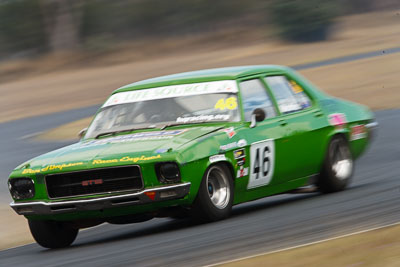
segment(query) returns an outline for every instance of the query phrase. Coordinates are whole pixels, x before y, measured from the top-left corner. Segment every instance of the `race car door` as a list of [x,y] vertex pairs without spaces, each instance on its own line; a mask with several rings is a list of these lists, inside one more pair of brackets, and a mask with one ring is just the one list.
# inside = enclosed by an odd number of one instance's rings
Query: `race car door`
[[281,124],[275,104],[271,99],[270,95],[265,86],[264,82],[258,78],[244,80],[239,83],[241,92],[241,100],[243,105],[244,117],[246,121],[250,121],[253,111],[257,108],[262,109],[266,115],[265,119],[257,124],[254,128],[249,127],[245,133],[246,139],[248,146],[248,152],[250,156],[249,177],[247,189],[251,189],[269,185],[279,184],[284,182],[288,179],[288,175],[286,166],[288,157],[290,157],[290,148],[288,145],[289,136],[291,131],[288,129],[287,125]]
[[323,126],[326,120],[322,112],[311,100],[300,85],[292,79],[283,75],[266,76],[264,79],[273,96],[277,103],[280,114],[281,123],[286,125],[289,132],[290,139],[288,143],[291,153],[287,159],[286,164],[290,173],[288,177],[292,179],[309,176],[318,172],[324,157],[324,136],[327,136],[322,132],[327,129]]

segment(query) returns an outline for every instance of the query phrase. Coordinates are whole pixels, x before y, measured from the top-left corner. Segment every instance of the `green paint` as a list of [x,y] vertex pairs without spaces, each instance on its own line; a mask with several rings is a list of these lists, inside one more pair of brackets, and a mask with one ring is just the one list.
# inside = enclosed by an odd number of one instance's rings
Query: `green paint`
[[[19,203],[37,201],[51,202],[47,195],[44,179],[45,175],[50,174],[116,166],[140,165],[145,189],[163,185],[157,179],[154,165],[159,162],[174,161],[179,163],[182,181],[191,183],[190,193],[182,199],[135,206],[107,209],[103,211],[74,212],[56,215],[32,215],[26,217],[38,219],[73,220],[84,218],[94,218],[126,215],[154,211],[160,208],[179,205],[189,207],[194,200],[206,169],[212,164],[227,164],[233,172],[235,182],[234,203],[237,204],[288,191],[306,184],[309,176],[318,173],[321,167],[330,138],[339,132],[349,138],[352,126],[367,123],[373,119],[373,114],[364,106],[327,96],[290,68],[278,66],[250,66],[208,70],[178,74],[156,78],[134,83],[118,89],[113,93],[180,84],[224,80],[237,80],[240,88],[240,81],[251,78],[261,78],[271,75],[283,75],[293,80],[304,89],[312,101],[312,106],[301,111],[287,114],[281,114],[276,117],[259,122],[255,128],[250,128],[250,122],[243,121],[243,105],[239,102],[242,122],[218,122],[170,127],[163,131],[179,132],[159,138],[152,138],[160,129],[142,130],[110,137],[105,136],[98,139],[89,139],[42,155],[22,164],[11,173],[10,178],[29,177],[34,180],[36,193],[33,199],[14,202]],[[264,140],[265,144],[272,140],[274,151],[273,178],[265,185],[249,189],[250,172],[256,168],[267,168],[269,162],[262,162],[263,166],[251,165],[256,159],[251,157],[251,145]],[[249,175],[235,178],[240,168],[232,152],[245,140],[245,159],[243,167],[247,169]],[[369,142],[368,137],[349,142],[354,158],[362,154]],[[332,127],[328,121],[328,114],[344,113],[348,123],[342,127]],[[227,159],[222,162],[211,163],[208,157],[223,153]],[[108,195],[108,194],[95,195],[67,198],[60,200],[88,199]],[[236,134],[231,139],[223,129],[233,127]],[[140,133],[149,134],[150,138],[137,138]],[[272,101],[277,109],[277,102],[273,99]],[[263,150],[264,156],[269,150]],[[283,119],[287,125],[282,125]]]

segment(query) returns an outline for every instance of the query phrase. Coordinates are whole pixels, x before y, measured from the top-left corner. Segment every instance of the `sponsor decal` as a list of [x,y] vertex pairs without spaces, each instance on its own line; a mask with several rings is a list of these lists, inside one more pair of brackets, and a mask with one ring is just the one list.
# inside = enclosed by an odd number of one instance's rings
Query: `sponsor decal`
[[[117,163],[121,162],[132,163],[136,163],[140,161],[146,161],[150,160],[159,159],[161,158],[161,155],[149,156],[143,156],[143,155],[139,157],[135,157],[125,156],[121,158],[117,159],[107,159],[105,160],[101,159],[97,159],[93,160],[90,164],[95,165],[99,165]],[[34,174],[48,171],[57,170],[61,171],[65,168],[70,168],[72,167],[84,165],[84,163],[82,162],[77,162],[75,163],[71,163],[55,165],[49,165],[43,168],[39,169],[24,169],[22,173],[23,174]]]
[[293,92],[296,94],[303,92],[303,90],[295,81],[291,80],[290,79],[290,84]]
[[235,150],[233,153],[235,159],[239,159],[245,157],[245,149],[243,148],[241,149]]
[[100,159],[96,159],[91,162],[92,165],[105,164],[117,163],[120,161],[117,159],[110,159],[106,160]]
[[231,128],[222,129],[221,131],[225,132],[228,136],[230,138],[231,138],[236,135],[236,133],[233,127],[229,127]]
[[209,161],[212,163],[220,161],[226,161],[226,159],[225,154],[219,154],[217,155],[211,156],[209,157]]
[[356,125],[351,127],[350,140],[351,141],[357,140],[360,139],[365,138],[367,137],[367,133],[366,130],[365,125]]
[[243,139],[239,140],[238,142],[234,142],[226,144],[227,145],[222,145],[220,146],[220,150],[225,151],[238,147],[243,147],[247,145],[247,142]]
[[232,149],[237,147],[237,143],[235,142],[230,143],[225,145],[222,145],[220,146],[220,150],[224,151]]
[[161,158],[161,155],[152,156],[148,156],[148,157],[141,155],[143,156],[137,157],[133,157],[127,156],[117,159],[101,160],[103,159],[96,159],[92,161],[92,165],[105,164],[123,162],[136,163],[140,161],[146,161],[150,160],[159,159]]
[[82,186],[87,186],[94,185],[103,184],[103,180],[101,179],[95,179],[93,180],[86,180],[81,182]]
[[137,133],[132,134],[124,135],[108,138],[96,140],[93,140],[79,144],[81,145],[75,149],[77,149],[81,147],[86,147],[90,146],[107,144],[112,143],[119,143],[137,141],[149,140],[168,139],[172,138],[177,135],[181,134],[186,131],[188,129],[184,129],[182,130],[160,131],[156,131]]
[[330,124],[330,125],[341,128],[345,126],[347,122],[346,115],[342,113],[333,113],[328,116],[328,120]]
[[238,141],[237,144],[238,147],[242,147],[247,146],[247,141],[244,139],[242,139]]
[[237,160],[237,164],[238,166],[242,166],[245,165],[246,161],[246,158],[244,157],[242,158]]
[[52,165],[49,165],[40,169],[24,169],[22,173],[23,174],[32,174],[54,170],[58,170],[60,171],[64,169],[64,168],[68,168],[83,165],[84,163],[82,162],[76,162],[72,163],[68,163]]
[[248,175],[248,167],[245,167],[245,168],[242,166],[241,165],[238,171],[237,169],[237,177],[235,178],[240,178]]
[[176,122],[183,123],[195,122],[202,121],[215,121],[213,120],[220,121],[226,121],[230,119],[230,115],[224,114],[219,114],[215,115],[204,115],[189,117],[178,117],[176,120]]
[[40,173],[41,171],[41,169],[24,169],[22,173],[23,174],[31,174]]
[[207,94],[216,93],[234,93],[238,92],[238,90],[236,82],[232,80],[224,80],[222,81],[218,81],[198,83],[187,84],[166,86],[148,89],[130,91],[117,93],[111,96],[105,103],[103,107],[120,104],[131,103],[151,100],[169,98],[187,96]]

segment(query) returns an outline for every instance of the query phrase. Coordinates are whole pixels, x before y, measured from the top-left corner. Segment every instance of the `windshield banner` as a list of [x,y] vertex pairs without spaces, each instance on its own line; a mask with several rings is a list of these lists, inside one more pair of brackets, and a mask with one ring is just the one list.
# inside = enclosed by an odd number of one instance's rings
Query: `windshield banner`
[[236,81],[232,80],[226,80],[222,81],[218,81],[199,83],[176,85],[167,86],[148,89],[130,91],[117,93],[113,95],[107,100],[103,106],[104,107],[120,104],[130,103],[158,99],[170,98],[177,97],[197,95],[217,93],[236,93],[238,90],[237,86]]

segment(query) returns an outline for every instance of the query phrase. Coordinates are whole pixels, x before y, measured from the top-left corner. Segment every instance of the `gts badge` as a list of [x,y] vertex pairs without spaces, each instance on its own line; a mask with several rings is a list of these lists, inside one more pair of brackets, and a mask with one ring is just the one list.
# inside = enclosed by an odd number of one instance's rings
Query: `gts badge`
[[103,184],[103,180],[101,179],[95,179],[93,180],[86,180],[81,182],[82,186],[87,186],[96,185]]

